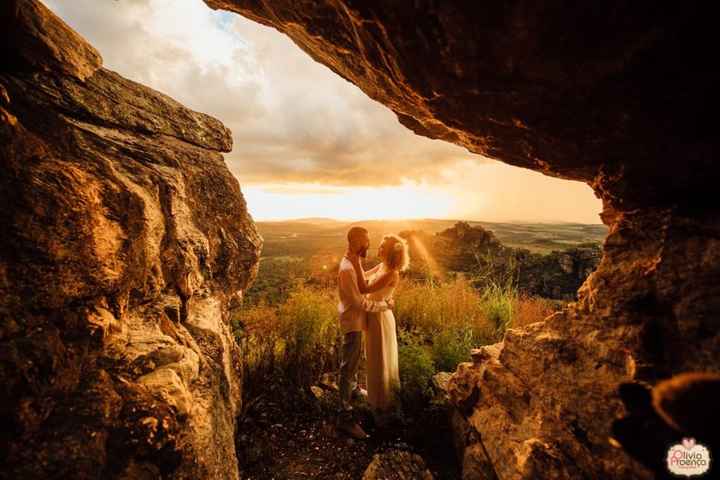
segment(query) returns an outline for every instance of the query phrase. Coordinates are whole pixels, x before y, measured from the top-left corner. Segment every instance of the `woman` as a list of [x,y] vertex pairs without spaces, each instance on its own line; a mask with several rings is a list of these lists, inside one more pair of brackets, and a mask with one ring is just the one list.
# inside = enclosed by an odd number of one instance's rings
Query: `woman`
[[[383,418],[398,406],[397,391],[400,385],[398,363],[398,352],[395,317],[391,309],[376,313],[367,312],[367,326],[365,347],[366,353],[368,402],[372,409],[378,423],[382,423]],[[400,281],[400,272],[406,270],[410,261],[407,243],[397,235],[386,235],[379,247],[378,257],[383,261],[364,275],[360,259],[356,257],[354,264],[360,292],[368,295],[368,299],[377,301],[389,299]],[[369,275],[369,281],[366,281],[365,275]]]

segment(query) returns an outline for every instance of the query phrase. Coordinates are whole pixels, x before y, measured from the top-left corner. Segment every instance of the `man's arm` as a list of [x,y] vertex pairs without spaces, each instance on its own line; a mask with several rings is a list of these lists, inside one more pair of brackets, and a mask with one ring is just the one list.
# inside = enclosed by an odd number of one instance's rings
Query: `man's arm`
[[350,270],[341,270],[339,273],[339,288],[344,292],[345,292],[352,306],[352,307],[369,312],[380,312],[386,310],[390,307],[386,301],[373,301],[368,299],[361,294],[359,290],[355,276],[355,269]]

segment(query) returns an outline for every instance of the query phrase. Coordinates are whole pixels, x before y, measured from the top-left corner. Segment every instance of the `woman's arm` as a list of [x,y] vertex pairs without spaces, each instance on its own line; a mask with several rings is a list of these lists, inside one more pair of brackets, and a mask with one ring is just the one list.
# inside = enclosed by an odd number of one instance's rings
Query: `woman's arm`
[[392,284],[396,282],[399,276],[398,272],[392,270],[385,273],[371,283],[367,285],[366,289],[367,290],[361,293],[371,293],[379,290],[383,288],[388,285]]
[[388,301],[372,301],[363,295],[358,290],[357,285],[353,277],[355,273],[345,269],[339,270],[338,279],[339,292],[341,300],[358,309],[370,312],[380,312],[389,308],[393,308],[394,304],[392,300]]
[[[394,281],[397,276],[397,272],[391,271],[387,272],[370,284],[368,284],[364,274],[361,262],[359,258],[354,258],[352,261],[357,279],[358,287],[361,293],[371,293],[379,290]],[[367,273],[371,273],[375,271],[379,268],[380,264],[379,264]]]
[[370,269],[366,271],[365,272],[366,275],[371,275],[375,273],[380,267],[382,264],[382,262],[379,262],[377,265]]

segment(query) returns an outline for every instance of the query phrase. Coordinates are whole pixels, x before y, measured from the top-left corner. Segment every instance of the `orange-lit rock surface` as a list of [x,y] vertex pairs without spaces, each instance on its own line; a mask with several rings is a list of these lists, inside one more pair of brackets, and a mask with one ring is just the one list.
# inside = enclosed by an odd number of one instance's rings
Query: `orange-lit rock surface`
[[249,215],[238,184],[227,168],[221,153],[231,149],[231,133],[217,120],[188,109],[168,97],[103,68],[100,54],[37,0],[4,1],[1,7],[0,124],[0,359],[3,478],[160,478],[238,478],[234,445],[235,419],[240,404],[241,376],[236,346],[228,325],[228,308],[256,274],[261,240]]
[[[626,412],[617,394],[620,383],[639,380],[652,384],[681,371],[720,369],[720,214],[715,194],[719,181],[717,124],[719,71],[714,65],[715,19],[696,5],[649,2],[496,2],[424,1],[406,2],[205,0],[210,7],[232,10],[287,34],[311,56],[395,111],[400,122],[419,134],[460,144],[477,153],[555,176],[587,182],[603,201],[602,221],[610,227],[599,268],[583,283],[576,303],[546,320],[509,332],[503,342],[479,352],[475,363],[462,364],[448,384],[450,397],[474,439],[466,448],[467,477],[494,470],[503,478],[651,478],[652,472],[609,443],[612,421]],[[13,478],[235,478],[233,435],[240,376],[227,323],[229,305],[254,277],[261,244],[237,185],[220,156],[231,147],[229,133],[217,120],[186,109],[169,98],[102,68],[99,54],[36,0],[9,0],[0,5],[0,228],[0,378],[6,391],[1,405],[3,473]]]

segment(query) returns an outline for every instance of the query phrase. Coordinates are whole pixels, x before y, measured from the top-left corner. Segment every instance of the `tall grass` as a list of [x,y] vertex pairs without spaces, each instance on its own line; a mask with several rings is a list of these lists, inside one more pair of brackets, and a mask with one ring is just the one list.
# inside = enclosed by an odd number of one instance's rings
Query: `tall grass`
[[[472,348],[502,340],[506,330],[541,320],[557,308],[554,302],[520,295],[511,277],[497,281],[485,279],[484,285],[479,288],[466,279],[461,277],[443,282],[433,280],[413,281],[405,280],[395,293],[396,304],[394,312],[397,323],[399,343],[399,358],[403,404],[414,408],[428,400],[431,377],[439,371],[454,371],[460,362],[469,361]],[[235,335],[242,348],[245,371],[245,393],[250,396],[272,375],[280,375],[302,388],[316,381],[323,372],[337,371],[339,361],[340,337],[336,306],[337,299],[335,289],[312,287],[298,281],[289,291],[286,299],[278,305],[270,306],[263,303],[241,309],[234,319]]]
[[485,286],[481,294],[481,302],[483,311],[487,325],[492,332],[491,339],[498,341],[502,338],[507,328],[510,328],[513,318],[513,314],[518,298],[517,290],[509,283],[503,284],[491,283]]
[[554,300],[538,297],[523,295],[519,295],[516,299],[516,303],[513,310],[512,325],[513,328],[518,328],[543,320],[553,313],[561,309],[565,302],[558,300]]
[[433,376],[437,371],[431,353],[420,336],[408,330],[400,330],[398,350],[398,358],[400,378],[400,386],[399,397],[404,411],[409,412],[416,412],[422,409],[428,402],[432,394],[431,380]]
[[471,349],[481,344],[476,338],[471,329],[467,327],[460,327],[447,329],[442,331],[433,338],[431,349],[432,358],[437,371],[454,371],[459,363],[470,360],[470,355]]
[[298,384],[310,383],[326,369],[334,369],[337,362],[337,347],[339,326],[334,298],[330,291],[299,285],[289,296],[286,302],[279,307],[280,335],[283,340],[285,368]]
[[313,288],[298,282],[291,290],[285,302],[277,306],[268,306],[263,302],[240,309],[233,318],[233,327],[236,339],[241,348],[244,371],[244,395],[246,400],[252,399],[272,376],[279,375],[299,387],[307,386],[315,381],[323,372],[336,370],[338,364],[339,328],[333,294],[330,290]]
[[396,304],[394,312],[398,328],[413,331],[429,339],[448,329],[471,329],[474,336],[478,337],[486,333],[486,325],[483,307],[477,292],[468,281],[462,278],[457,278],[444,283],[438,283],[433,280],[401,283],[400,287],[395,294]]
[[242,359],[246,380],[254,380],[247,375],[262,377],[274,370],[279,345],[281,337],[281,330],[276,308],[260,303],[259,305],[243,310],[233,320],[233,329],[236,341],[240,346],[243,353]]

